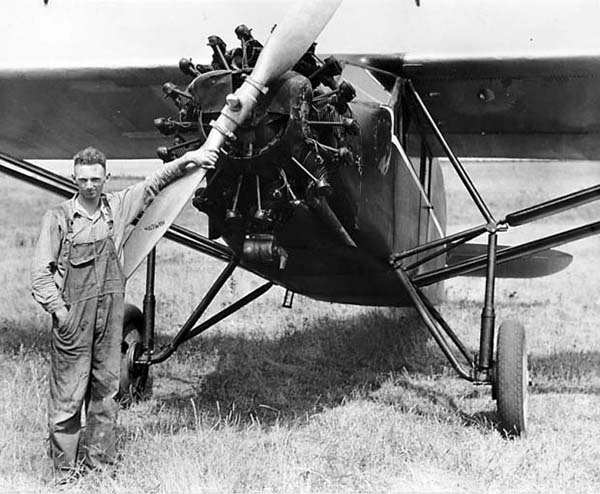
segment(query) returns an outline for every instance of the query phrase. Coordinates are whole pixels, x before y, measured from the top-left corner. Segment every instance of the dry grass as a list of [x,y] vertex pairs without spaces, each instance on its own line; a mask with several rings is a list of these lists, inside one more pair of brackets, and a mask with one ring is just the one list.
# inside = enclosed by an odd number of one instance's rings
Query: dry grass
[[[169,360],[154,369],[154,397],[121,412],[119,422],[123,460],[114,473],[92,474],[71,487],[68,492],[126,493],[239,492],[595,492],[600,490],[600,344],[597,330],[599,281],[593,268],[600,243],[590,238],[563,249],[577,255],[569,270],[542,280],[501,280],[498,286],[498,319],[518,317],[527,325],[533,381],[530,409],[531,433],[527,440],[504,441],[494,429],[494,406],[488,388],[477,388],[458,379],[428,339],[413,311],[354,307],[316,302],[298,297],[292,310],[280,308],[283,292],[276,288],[202,337],[187,344]],[[5,288],[0,295],[0,492],[52,492],[49,463],[45,456],[48,320],[29,297],[28,266],[42,212],[57,198],[5,177],[0,177],[3,234],[0,240],[0,279]],[[504,164],[473,164],[468,167],[495,211],[506,212],[600,180],[600,165]],[[159,344],[167,342],[223,266],[166,241],[159,246],[158,293]],[[447,284],[447,301],[440,308],[473,349],[476,345],[483,281],[464,277]],[[451,223],[454,229],[479,221],[465,214],[467,200],[460,194],[455,180],[448,180]],[[246,273],[237,272],[214,305],[218,308],[262,282]],[[537,232],[598,218],[598,208],[589,207],[544,221]],[[128,298],[139,304],[143,293],[143,272],[130,282]],[[191,210],[180,221],[192,226],[202,219]],[[517,230],[509,240],[531,235]]]

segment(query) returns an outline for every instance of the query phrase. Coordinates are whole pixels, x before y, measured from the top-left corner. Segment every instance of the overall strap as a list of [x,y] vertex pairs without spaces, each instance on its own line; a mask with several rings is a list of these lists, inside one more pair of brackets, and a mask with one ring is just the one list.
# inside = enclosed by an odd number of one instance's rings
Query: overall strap
[[109,237],[113,237],[113,227],[114,223],[112,213],[111,207],[110,206],[106,195],[102,194],[101,199],[101,203],[103,210],[103,215],[106,211],[104,218],[107,224],[109,231]]
[[73,233],[73,217],[69,201],[68,201],[61,204],[60,207],[63,213],[67,229],[66,241],[70,243],[72,241]]
[[70,205],[70,200],[61,204],[60,205],[60,209],[62,212],[65,220],[66,228],[67,228],[65,237],[63,239],[63,243],[61,251],[63,257],[66,259],[70,256],[70,247],[72,243],[73,235],[73,217]]

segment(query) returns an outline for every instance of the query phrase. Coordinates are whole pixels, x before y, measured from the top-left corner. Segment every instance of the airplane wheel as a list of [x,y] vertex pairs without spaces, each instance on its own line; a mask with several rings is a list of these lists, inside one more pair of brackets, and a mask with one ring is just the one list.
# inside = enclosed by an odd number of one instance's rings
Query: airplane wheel
[[525,437],[527,432],[527,406],[528,386],[529,382],[527,360],[526,337],[523,325],[513,321],[507,321],[501,325],[498,332],[497,351],[495,370],[495,381],[494,385],[498,411],[500,431],[507,437]]
[[150,397],[152,384],[148,366],[140,366],[135,364],[135,361],[139,356],[142,350],[143,315],[138,308],[130,304],[126,304],[123,325],[123,331],[121,349],[120,380],[119,391],[117,398],[122,406],[126,407],[137,401],[146,399]]

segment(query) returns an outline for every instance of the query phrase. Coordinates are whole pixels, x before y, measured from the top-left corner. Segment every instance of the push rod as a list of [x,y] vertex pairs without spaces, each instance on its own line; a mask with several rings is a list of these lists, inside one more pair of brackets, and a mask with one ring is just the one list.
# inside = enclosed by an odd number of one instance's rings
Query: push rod
[[568,209],[574,208],[587,203],[600,199],[600,184],[595,186],[556,198],[537,205],[514,212],[506,216],[504,221],[510,226],[518,226],[546,217],[556,214]]
[[307,120],[306,122],[308,125],[317,126],[343,127],[348,127],[351,125],[347,122],[341,121],[317,121]]
[[291,159],[301,170],[305,172],[312,181],[316,183],[318,182],[318,179],[304,166],[295,158],[292,155]]
[[156,355],[150,362],[154,364],[162,362],[172,355],[181,343],[185,341],[188,334],[192,329],[195,324],[205,311],[238,265],[237,260],[232,260],[227,265],[206,293],[198,305],[181,328],[170,344]]
[[416,90],[411,80],[409,78],[407,85],[438,141],[442,147],[462,182],[486,221],[489,223],[495,223],[494,217],[489,210],[483,199],[477,190],[465,169],[453,152],[420,96]]
[[356,248],[356,244],[348,232],[330,206],[326,198],[322,197],[315,197],[315,199],[310,203],[319,218],[330,227],[332,233],[338,241],[349,247]]
[[[600,233],[600,221],[599,221],[546,237],[530,242],[516,246],[500,250],[497,254],[497,264],[501,264],[542,251],[581,239]],[[412,281],[419,287],[425,286],[458,276],[466,275],[474,271],[484,268],[487,262],[487,255],[481,255],[449,267],[435,270],[415,276]]]

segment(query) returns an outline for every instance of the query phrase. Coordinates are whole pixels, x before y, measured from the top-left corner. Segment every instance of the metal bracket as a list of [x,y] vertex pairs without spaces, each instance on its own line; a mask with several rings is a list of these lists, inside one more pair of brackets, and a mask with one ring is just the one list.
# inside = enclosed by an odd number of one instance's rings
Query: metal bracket
[[291,309],[292,308],[295,292],[286,289],[283,302],[282,305],[283,308]]

